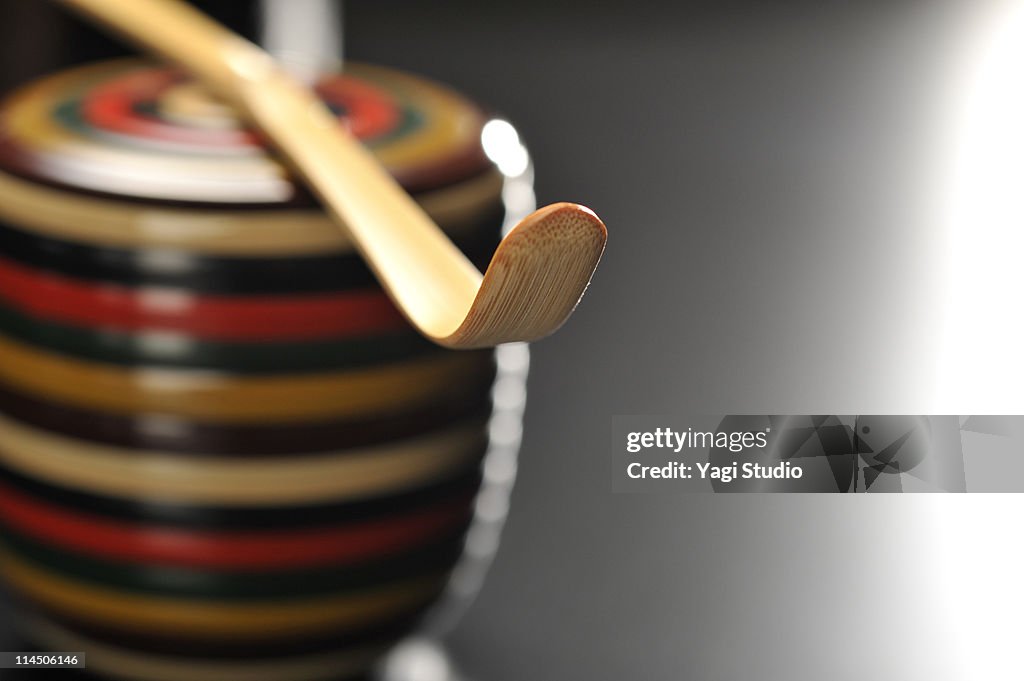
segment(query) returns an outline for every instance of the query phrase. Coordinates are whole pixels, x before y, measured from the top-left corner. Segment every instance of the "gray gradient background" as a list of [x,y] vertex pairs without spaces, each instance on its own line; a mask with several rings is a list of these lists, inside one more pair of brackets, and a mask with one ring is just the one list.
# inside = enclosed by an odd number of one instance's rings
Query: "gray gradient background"
[[[1001,652],[960,645],[961,603],[993,596],[1024,603],[1015,571],[988,574],[988,592],[964,577],[1008,555],[999,535],[1014,536],[1019,505],[982,498],[614,495],[608,480],[611,415],[693,411],[725,413],[912,413],[924,411],[925,344],[931,335],[930,258],[935,248],[927,190],[949,63],[979,2],[630,4],[454,3],[349,2],[346,51],[353,57],[409,68],[452,83],[515,120],[535,156],[539,199],[587,202],[608,222],[608,252],[580,309],[560,334],[536,345],[520,475],[503,545],[481,597],[450,640],[459,665],[475,681],[652,680],[676,681],[960,680],[976,678],[981,661]],[[987,517],[987,541],[968,522],[949,524],[950,517]],[[977,556],[950,572],[948,556]],[[1000,625],[977,619],[967,623],[977,630]]]

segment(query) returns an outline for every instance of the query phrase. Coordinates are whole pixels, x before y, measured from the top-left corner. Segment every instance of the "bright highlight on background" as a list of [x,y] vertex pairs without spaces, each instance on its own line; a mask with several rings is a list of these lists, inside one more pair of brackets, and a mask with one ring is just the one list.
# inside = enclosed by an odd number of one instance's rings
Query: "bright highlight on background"
[[940,215],[945,224],[948,241],[946,284],[940,303],[944,309],[945,320],[937,378],[940,386],[937,407],[931,413],[1024,413],[1024,315],[1020,309],[1024,291],[1024,71],[1024,3],[1014,1],[989,4],[979,25],[973,30],[968,51],[953,75],[948,157],[940,170],[945,176],[938,194]]
[[[949,245],[944,295],[945,325],[940,343],[942,352],[937,374],[940,388],[933,413],[1024,413],[1024,195],[1024,3],[1013,1],[979,4],[981,22],[972,27],[969,47],[952,75],[950,108],[953,115],[947,138],[949,145],[939,206]],[[1024,605],[1024,553],[1019,526],[1024,514],[1024,503],[1019,495],[950,495],[932,502],[938,552],[932,556],[935,572],[941,583],[954,643],[959,647],[964,666],[960,678],[1001,679],[1018,675],[1020,618]]]
[[481,140],[485,153],[499,168],[504,175],[516,177],[526,171],[529,163],[529,157],[525,148],[520,141],[519,135],[513,126],[506,121],[499,119],[492,119],[484,125],[481,136]]

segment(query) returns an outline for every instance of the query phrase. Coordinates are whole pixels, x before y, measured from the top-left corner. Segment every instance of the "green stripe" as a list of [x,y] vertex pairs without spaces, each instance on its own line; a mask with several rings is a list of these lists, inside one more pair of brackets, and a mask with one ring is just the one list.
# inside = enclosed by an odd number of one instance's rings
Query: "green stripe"
[[247,374],[297,373],[351,369],[382,364],[441,351],[412,330],[376,337],[294,343],[266,342],[234,343],[195,339],[186,335],[149,332],[133,333],[68,325],[31,316],[6,306],[0,301],[0,332],[23,342],[76,358],[129,367],[141,366],[216,370]]

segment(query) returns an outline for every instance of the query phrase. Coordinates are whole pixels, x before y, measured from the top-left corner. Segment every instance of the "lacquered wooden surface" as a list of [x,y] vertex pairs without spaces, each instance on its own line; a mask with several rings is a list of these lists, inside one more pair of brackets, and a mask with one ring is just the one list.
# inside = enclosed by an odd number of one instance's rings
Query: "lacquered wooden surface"
[[[2,571],[33,628],[29,634],[45,641],[68,635],[97,654],[96,671],[159,678],[184,664],[206,678],[314,678],[366,665],[414,625],[436,599],[463,550],[481,481],[495,364],[490,352],[452,353],[427,342],[400,316],[344,236],[299,192],[291,193],[281,165],[260,150],[261,139],[176,73],[131,61],[90,66],[29,86],[0,106],[5,125],[0,148],[0,407],[0,522],[4,531]],[[323,80],[320,92],[382,155],[469,256],[485,263],[500,234],[504,177],[482,156],[479,109],[449,90],[384,69],[362,68],[364,75]],[[286,193],[253,191],[269,178]],[[246,652],[261,663],[243,663]]]

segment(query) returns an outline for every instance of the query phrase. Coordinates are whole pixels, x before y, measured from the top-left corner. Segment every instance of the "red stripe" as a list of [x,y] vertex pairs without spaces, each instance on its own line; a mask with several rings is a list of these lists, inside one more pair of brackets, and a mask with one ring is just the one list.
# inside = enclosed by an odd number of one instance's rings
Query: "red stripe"
[[127,331],[154,330],[182,332],[204,339],[230,340],[305,340],[368,335],[405,328],[407,323],[384,293],[378,290],[298,296],[199,296],[180,289],[132,288],[111,284],[88,284],[72,278],[45,273],[0,257],[0,297],[19,310],[49,320],[79,325],[106,327]]
[[132,109],[136,101],[151,101],[181,78],[171,72],[160,70],[148,70],[131,74],[102,85],[87,94],[81,104],[81,112],[84,119],[98,129],[146,139],[216,148],[240,148],[257,146],[256,136],[248,130],[190,128],[141,117]]
[[0,484],[0,518],[13,529],[58,546],[103,558],[207,568],[253,569],[296,568],[343,564],[378,557],[423,545],[466,520],[469,515],[469,500],[463,497],[432,508],[393,518],[327,529],[276,531],[196,532],[163,527],[120,523],[78,512],[68,513],[26,496],[9,486]]
[[[182,81],[181,77],[170,71],[154,69],[129,74],[98,86],[84,97],[81,104],[81,112],[84,119],[98,129],[145,139],[207,147],[213,150],[224,148],[232,149],[261,146],[256,135],[248,130],[194,128],[142,116],[134,109],[135,104],[141,102],[154,102],[159,108],[159,98],[173,86]],[[317,87],[318,92],[326,101],[342,107],[345,114],[344,121],[352,134],[360,138],[372,138],[391,132],[400,122],[400,114],[396,104],[381,90],[352,78],[339,76],[327,79]]]
[[397,104],[388,93],[376,86],[359,80],[351,76],[336,76],[324,79],[317,86],[317,92],[325,102],[332,103],[342,108],[344,112],[343,120],[351,134],[362,140],[372,139],[390,133],[396,129],[403,120]]

